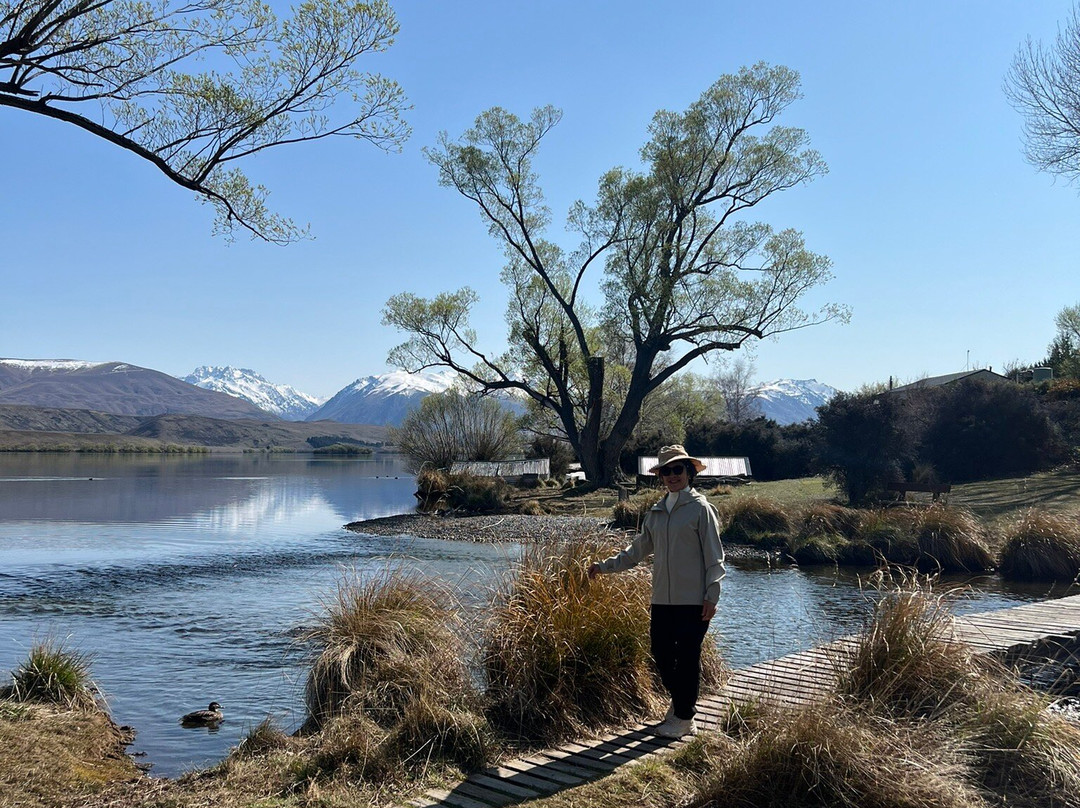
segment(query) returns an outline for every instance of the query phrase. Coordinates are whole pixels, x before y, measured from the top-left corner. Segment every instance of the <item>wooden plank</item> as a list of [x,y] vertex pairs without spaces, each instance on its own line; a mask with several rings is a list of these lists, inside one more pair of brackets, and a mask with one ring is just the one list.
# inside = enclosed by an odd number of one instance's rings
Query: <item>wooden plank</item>
[[531,778],[543,778],[562,786],[574,786],[586,781],[588,777],[582,777],[561,771],[553,766],[554,761],[549,761],[545,763],[535,764],[519,759],[504,762],[498,769],[506,768],[511,769]]
[[[537,766],[542,766],[545,770],[549,769],[580,778],[584,782],[597,777],[598,770],[594,768],[577,766],[562,759],[553,758],[538,754],[532,757],[522,759],[528,762],[537,761]],[[610,769],[600,769],[602,773]]]
[[516,796],[500,791],[495,791],[472,783],[470,778],[457,784],[451,791],[451,796],[462,796],[479,801],[484,806],[499,808],[520,801]]
[[489,804],[475,800],[460,794],[455,794],[449,791],[442,789],[431,789],[424,795],[436,801],[435,805],[446,806],[451,806],[451,808],[492,808]]
[[541,754],[551,757],[556,760],[564,761],[576,767],[602,772],[608,772],[614,770],[619,764],[610,760],[601,760],[588,756],[583,756],[579,753],[558,748],[559,749],[544,750]]
[[513,782],[511,778],[500,778],[480,773],[474,773],[467,778],[467,782],[476,784],[493,791],[501,791],[515,797],[527,799],[538,797],[543,793],[550,793],[545,784],[541,789],[528,788],[519,782]]

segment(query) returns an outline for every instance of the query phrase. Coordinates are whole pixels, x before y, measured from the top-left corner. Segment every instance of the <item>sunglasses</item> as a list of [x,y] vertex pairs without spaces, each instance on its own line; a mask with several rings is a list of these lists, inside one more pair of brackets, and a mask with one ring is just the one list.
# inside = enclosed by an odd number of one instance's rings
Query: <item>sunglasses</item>
[[682,464],[662,467],[658,470],[658,474],[662,477],[673,475],[679,475],[686,472],[686,466]]

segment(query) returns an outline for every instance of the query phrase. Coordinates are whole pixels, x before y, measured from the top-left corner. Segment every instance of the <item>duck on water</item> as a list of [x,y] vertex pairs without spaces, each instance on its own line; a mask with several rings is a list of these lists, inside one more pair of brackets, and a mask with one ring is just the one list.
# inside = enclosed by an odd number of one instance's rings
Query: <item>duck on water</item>
[[180,722],[182,726],[187,727],[215,726],[224,720],[222,705],[215,701],[209,704],[207,709],[197,710],[187,714],[181,717]]

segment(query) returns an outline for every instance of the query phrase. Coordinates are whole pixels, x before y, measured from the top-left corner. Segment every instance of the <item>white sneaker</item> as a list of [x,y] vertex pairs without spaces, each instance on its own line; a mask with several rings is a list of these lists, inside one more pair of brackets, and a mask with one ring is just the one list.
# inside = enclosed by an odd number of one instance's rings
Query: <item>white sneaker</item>
[[695,718],[685,719],[681,719],[672,715],[672,717],[666,720],[655,728],[654,734],[661,737],[677,739],[697,734],[698,728]]

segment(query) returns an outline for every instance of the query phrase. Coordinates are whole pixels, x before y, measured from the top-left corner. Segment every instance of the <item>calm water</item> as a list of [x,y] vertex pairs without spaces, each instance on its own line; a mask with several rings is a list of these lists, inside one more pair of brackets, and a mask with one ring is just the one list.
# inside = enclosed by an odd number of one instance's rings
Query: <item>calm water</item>
[[[315,459],[289,456],[127,457],[0,454],[0,673],[15,668],[35,641],[53,637],[93,655],[93,673],[117,720],[139,730],[132,752],[144,755],[154,774],[170,776],[220,759],[252,726],[272,714],[287,728],[300,722],[305,651],[295,639],[345,574],[370,575],[401,564],[444,579],[477,600],[487,597],[493,577],[516,556],[517,547],[356,535],[341,528],[348,521],[407,512],[412,508],[414,483],[393,457],[358,460]],[[854,573],[831,568],[774,570],[732,567],[727,577],[715,627],[728,662],[737,667],[783,654],[858,628],[869,603]],[[977,579],[958,611],[998,608],[1055,594],[1042,587],[1008,587],[992,576]],[[227,718],[218,731],[182,729],[177,717],[213,700],[223,703]]]

